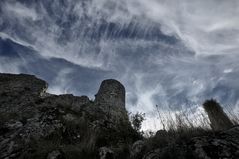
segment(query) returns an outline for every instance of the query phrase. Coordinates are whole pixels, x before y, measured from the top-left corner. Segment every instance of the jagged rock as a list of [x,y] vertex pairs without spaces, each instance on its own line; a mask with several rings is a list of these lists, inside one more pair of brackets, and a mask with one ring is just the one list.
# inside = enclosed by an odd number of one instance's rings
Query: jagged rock
[[54,150],[56,151],[52,151],[52,152],[48,154],[47,159],[63,159],[63,157],[60,151],[58,150]]
[[207,159],[212,159],[229,158],[227,159],[239,158],[239,128],[238,126],[227,130],[215,135],[216,136],[209,136],[197,137],[192,139],[194,145],[193,145],[195,153],[200,157],[198,158]]
[[114,157],[114,152],[110,149],[106,147],[102,147],[99,149],[99,153],[100,159],[113,159]]
[[[133,141],[138,140],[137,132],[133,130],[127,117],[127,113],[125,109],[125,91],[123,86],[115,80],[108,80],[101,85],[96,101],[91,101],[85,96],[77,97],[70,94],[62,95],[54,95],[46,93],[47,83],[39,79],[34,76],[22,74],[18,75],[8,74],[0,74],[0,158],[40,158],[40,156],[45,156],[48,158],[61,158],[64,156],[71,158],[71,156],[79,156],[76,158],[97,158],[98,153],[94,153],[99,147],[112,146],[117,149],[119,143],[128,143],[128,141]],[[110,149],[102,148],[100,152],[103,158],[107,158],[111,153]],[[114,100],[116,100],[116,105],[112,105]],[[118,93],[113,96],[113,92]]]
[[96,93],[96,97],[95,102],[107,106],[112,106],[120,108],[125,109],[125,89],[123,85],[119,82],[115,80],[111,79],[108,79],[103,81],[97,94]]
[[184,133],[182,140],[178,140],[179,135],[174,132],[170,132],[163,130],[157,132],[150,145],[149,140],[143,138],[137,131],[133,129],[129,121],[125,107],[125,91],[124,86],[115,80],[109,80],[103,81],[97,94],[95,101],[90,101],[88,97],[84,96],[78,97],[68,94],[62,95],[54,95],[46,93],[47,83],[33,76],[21,74],[20,75],[0,74],[0,159],[35,158],[33,159],[46,158],[52,159],[69,158],[83,158],[95,159],[99,157],[103,159],[112,158],[118,159],[123,158],[130,158],[135,159],[142,158],[146,159],[169,158],[180,158],[187,159],[196,158],[209,159],[230,158],[235,159],[239,158],[239,126],[224,130],[228,127],[222,126],[224,131],[214,132],[200,136],[187,138]]
[[167,131],[165,130],[158,130],[155,135],[156,136],[162,137],[166,137],[167,135]]
[[131,150],[131,156],[134,158],[138,158],[141,154],[145,147],[145,142],[141,140],[140,140],[138,141],[137,141],[132,145]]
[[48,86],[46,82],[31,75],[22,74],[18,75],[8,74],[1,74],[0,77],[0,95],[3,96],[11,95],[12,96],[14,95],[19,96],[31,94],[32,95],[36,95],[40,96],[44,94]]
[[[160,159],[160,156],[159,151],[161,150],[157,149],[156,150],[148,152],[148,154],[147,152],[143,158],[144,159]],[[172,151],[172,153],[173,153],[173,152]]]

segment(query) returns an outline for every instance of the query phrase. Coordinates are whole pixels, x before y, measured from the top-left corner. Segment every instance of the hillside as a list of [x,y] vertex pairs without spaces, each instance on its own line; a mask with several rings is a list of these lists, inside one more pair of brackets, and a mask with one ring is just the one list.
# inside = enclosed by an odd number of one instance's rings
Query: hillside
[[[0,159],[26,158],[31,159],[92,159],[96,158],[105,159],[125,159],[129,158],[133,159],[184,158],[200,158],[204,159],[235,158],[239,158],[239,127],[228,120],[226,126],[222,124],[213,129],[218,122],[210,118],[213,130],[203,130],[199,129],[181,130],[174,132],[163,130],[159,130],[155,135],[148,138],[144,138],[141,133],[133,128],[130,122],[125,106],[125,87],[119,82],[112,79],[104,80],[101,85],[94,101],[90,100],[87,96],[74,96],[70,94],[56,95],[47,93],[47,84],[46,82],[31,75],[21,74],[17,75],[13,74],[0,74]],[[208,105],[211,107],[209,101],[204,108]],[[228,117],[223,117],[224,122]]]

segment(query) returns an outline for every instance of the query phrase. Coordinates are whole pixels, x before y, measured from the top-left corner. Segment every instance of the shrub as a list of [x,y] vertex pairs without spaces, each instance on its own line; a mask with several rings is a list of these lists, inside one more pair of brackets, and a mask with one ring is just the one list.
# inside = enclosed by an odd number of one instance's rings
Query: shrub
[[145,113],[141,113],[137,112],[137,113],[130,116],[130,120],[133,128],[138,132],[140,132],[141,127],[142,125],[142,123],[145,119]]

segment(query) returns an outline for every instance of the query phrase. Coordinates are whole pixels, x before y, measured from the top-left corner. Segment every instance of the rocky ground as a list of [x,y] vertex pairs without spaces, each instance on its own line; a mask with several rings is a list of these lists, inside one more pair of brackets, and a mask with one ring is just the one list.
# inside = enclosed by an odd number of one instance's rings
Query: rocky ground
[[239,126],[232,126],[226,130],[218,131],[205,131],[196,129],[177,132],[164,131],[164,130],[159,131],[152,137],[145,139],[142,134],[132,127],[125,107],[125,93],[124,86],[115,80],[107,80],[103,81],[96,96],[96,100],[92,101],[86,96],[77,97],[70,94],[60,95],[54,95],[46,93],[47,87],[46,82],[33,76],[22,74],[18,75],[8,74],[0,74],[0,159],[7,159],[71,159],[125,159],[129,158],[136,159],[180,158],[225,159],[239,159]]

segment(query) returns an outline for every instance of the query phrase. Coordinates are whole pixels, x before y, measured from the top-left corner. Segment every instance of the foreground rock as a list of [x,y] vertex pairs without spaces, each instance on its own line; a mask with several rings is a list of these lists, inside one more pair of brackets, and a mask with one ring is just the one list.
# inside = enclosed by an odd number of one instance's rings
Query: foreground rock
[[[105,84],[101,87],[97,96],[97,102],[91,101],[85,96],[78,97],[71,95],[51,95],[46,93],[47,83],[33,76],[21,74],[20,75],[4,74],[0,74],[0,158],[47,158],[51,159],[58,158],[99,158],[114,151],[114,156],[121,156],[121,152],[125,154],[124,148],[135,141],[140,139],[140,135],[131,127],[125,108],[124,97],[125,93],[123,85],[117,81],[113,80],[104,81]],[[115,106],[113,100],[118,100]],[[106,150],[112,150],[107,152]]]
[[237,126],[235,127],[230,129],[219,133],[214,136],[208,135],[210,136],[197,137],[193,138],[192,141],[193,145],[193,149],[199,158],[217,159],[221,158],[226,159],[235,159],[239,158],[239,126]]
[[169,131],[161,130],[154,136],[148,139],[143,139],[139,132],[138,132],[131,127],[125,107],[125,88],[120,82],[111,79],[103,81],[97,94],[95,101],[90,101],[88,97],[84,96],[77,97],[69,94],[61,95],[54,95],[46,93],[47,87],[46,82],[33,76],[22,74],[18,75],[6,74],[0,74],[0,159],[80,159],[142,159],[171,159],[179,158],[186,159],[198,158],[205,159],[220,159],[222,158],[235,159],[239,158],[239,127],[230,125],[223,126],[223,130],[218,132],[201,130],[195,128],[191,130]]
[[[141,141],[139,147],[137,150],[141,150],[134,153],[135,158],[150,159],[239,159],[239,126],[234,127],[229,129],[225,131],[219,132],[204,131],[205,132],[194,132],[190,131],[180,132],[166,132],[168,133],[163,135],[161,134],[157,134],[153,137],[149,139],[142,145]],[[134,146],[138,144],[137,141]],[[197,131],[201,131],[203,130],[195,130]],[[144,147],[144,149],[140,148]]]

